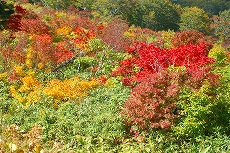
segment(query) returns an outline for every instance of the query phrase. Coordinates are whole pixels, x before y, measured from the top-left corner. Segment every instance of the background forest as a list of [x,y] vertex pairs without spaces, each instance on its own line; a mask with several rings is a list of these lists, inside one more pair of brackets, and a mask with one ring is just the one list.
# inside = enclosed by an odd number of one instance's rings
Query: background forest
[[209,152],[230,152],[230,25],[230,2],[226,0],[97,0],[13,0],[1,0],[0,7],[0,153],[17,153],[32,152],[36,153],[79,152],[122,152],[127,153],[144,152],[159,153],[170,152],[174,153]]

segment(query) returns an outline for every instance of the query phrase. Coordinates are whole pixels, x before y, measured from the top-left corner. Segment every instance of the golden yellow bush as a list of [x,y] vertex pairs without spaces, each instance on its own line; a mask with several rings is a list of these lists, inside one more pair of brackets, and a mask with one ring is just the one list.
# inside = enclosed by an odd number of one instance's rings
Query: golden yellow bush
[[33,49],[32,48],[28,48],[26,51],[26,59],[25,63],[27,67],[27,68],[31,69],[33,65],[32,58],[33,53]]
[[67,79],[63,81],[56,79],[51,80],[46,86],[43,90],[43,92],[47,95],[55,98],[61,100],[67,98],[73,99],[75,98],[79,98],[87,96],[87,91],[93,87],[99,84],[99,81],[95,80],[88,81],[84,80],[80,80],[79,77],[75,76],[75,77],[68,79]]
[[65,27],[58,28],[56,31],[57,34],[60,35],[66,35],[70,34],[70,33],[72,30],[72,28],[68,26],[63,26]]
[[25,76],[25,72],[23,70],[23,66],[19,65],[18,65],[14,67],[15,70],[17,75],[21,76],[21,77]]
[[26,73],[24,72],[26,76],[21,79],[21,85],[17,88],[13,85],[10,86],[10,92],[12,96],[13,97],[20,102],[24,103],[27,106],[38,101],[40,99],[39,95],[42,84],[38,81],[34,75],[35,72],[31,71],[29,71]]
[[0,80],[3,81],[7,81],[7,74],[8,76],[7,72],[3,72],[5,73],[0,73]]

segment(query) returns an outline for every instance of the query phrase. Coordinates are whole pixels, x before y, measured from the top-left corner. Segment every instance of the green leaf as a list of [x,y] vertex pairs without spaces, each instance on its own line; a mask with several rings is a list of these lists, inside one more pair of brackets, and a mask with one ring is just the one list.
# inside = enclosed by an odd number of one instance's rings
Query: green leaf
[[206,148],[201,151],[200,153],[207,153],[211,147],[212,146],[210,146]]

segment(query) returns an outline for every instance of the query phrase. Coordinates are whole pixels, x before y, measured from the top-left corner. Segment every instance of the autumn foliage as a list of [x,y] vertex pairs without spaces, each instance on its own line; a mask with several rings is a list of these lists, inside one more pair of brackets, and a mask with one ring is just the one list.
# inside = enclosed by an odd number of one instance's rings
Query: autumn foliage
[[[8,16],[4,28],[0,33],[0,116],[2,116],[0,130],[0,151],[7,152],[45,152],[46,147],[54,146],[50,152],[72,152],[69,147],[78,152],[181,152],[201,152],[209,143],[196,148],[196,144],[211,136],[221,134],[230,135],[230,103],[229,65],[230,57],[228,52],[229,46],[229,41],[222,42],[193,29],[181,31],[173,31],[165,28],[172,26],[176,29],[180,28],[174,21],[169,25],[163,20],[174,14],[176,21],[181,10],[180,6],[172,5],[170,1],[163,2],[156,0],[150,8],[150,2],[131,0],[125,0],[119,1],[119,7],[114,0],[113,5],[108,4],[111,10],[102,10],[107,16],[101,17],[100,12],[95,11],[81,10],[71,6],[68,11],[60,10],[56,11],[46,7],[42,7],[25,3],[21,0],[14,7],[15,12]],[[195,146],[193,150],[179,150],[175,148],[185,142],[184,148],[188,147],[190,141]],[[108,0],[95,2],[79,0],[85,4],[89,3],[96,8],[95,4],[100,6]],[[222,30],[214,27],[217,36],[225,40],[226,33],[217,33]],[[142,26],[138,27],[127,22],[121,16],[136,23],[140,22]],[[223,19],[213,17],[217,26]],[[155,31],[144,27],[145,25],[154,29],[163,29],[167,31]],[[158,6],[167,4],[170,9],[163,9]],[[120,16],[107,14],[112,10]],[[55,4],[63,4],[67,2],[51,1]],[[20,148],[20,144],[24,142],[27,146]],[[17,135],[8,135],[8,133],[16,133]],[[36,138],[32,139],[34,131]],[[137,5],[132,9],[131,4]],[[76,4],[80,2],[70,1]],[[122,9],[114,9],[115,6]],[[129,14],[130,8],[133,14]],[[123,12],[128,13],[124,17]],[[157,11],[152,9],[157,7]]]
[[126,51],[132,55],[132,57],[128,58],[121,62],[119,67],[111,74],[123,76],[123,83],[126,85],[130,85],[135,82],[140,82],[146,75],[155,73],[159,71],[167,68],[170,66],[184,66],[190,69],[195,68],[199,68],[206,65],[214,62],[213,58],[208,58],[208,51],[205,44],[195,45],[190,44],[185,46],[181,46],[176,48],[167,49],[163,49],[156,47],[152,44],[147,44],[140,41]]
[[122,76],[122,80],[123,84],[132,87],[131,95],[124,105],[123,113],[125,117],[127,125],[136,126],[140,129],[148,131],[152,129],[154,130],[159,129],[169,130],[174,124],[177,118],[179,118],[181,114],[177,110],[178,108],[176,103],[180,100],[180,94],[181,90],[185,89],[193,91],[200,89],[205,81],[210,82],[213,86],[218,85],[217,79],[220,77],[212,73],[210,64],[214,63],[214,59],[208,57],[208,51],[206,46],[204,43],[195,45],[194,44],[182,45],[176,48],[162,49],[154,46],[154,44],[147,44],[140,41],[126,51],[132,56],[120,62],[120,66],[111,74],[114,75]]

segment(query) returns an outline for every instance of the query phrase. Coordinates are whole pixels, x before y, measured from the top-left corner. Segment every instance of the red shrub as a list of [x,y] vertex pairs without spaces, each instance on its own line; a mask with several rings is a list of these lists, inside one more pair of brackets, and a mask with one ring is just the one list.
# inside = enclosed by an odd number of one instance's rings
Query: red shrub
[[16,5],[15,7],[16,13],[18,13],[22,15],[25,15],[27,12],[27,10],[23,8],[21,7],[23,6]]
[[169,51],[171,55],[170,56],[171,65],[178,66],[184,66],[188,68],[189,67],[201,67],[214,62],[214,59],[208,57],[208,51],[206,45],[202,44],[198,45],[194,45],[191,44],[184,46],[178,46],[180,47],[170,49]]
[[178,98],[178,94],[180,90],[180,84],[182,83],[184,75],[183,73],[176,73],[166,70],[164,70],[157,73],[148,75],[147,77],[143,79],[141,83],[137,85],[133,88],[131,93],[132,95],[125,103],[122,112],[125,116],[125,120],[127,124],[131,126],[136,125],[139,129],[143,130],[158,129],[170,129],[173,124],[174,120],[179,117],[179,116],[175,110],[176,108],[175,102]]
[[55,50],[53,46],[53,42],[51,36],[47,35],[38,35],[33,38],[33,42],[32,44],[34,52],[34,59],[32,59],[36,62],[42,62],[44,64],[50,63],[55,64],[57,60],[55,56],[53,56],[55,52]]
[[[125,103],[123,108],[122,113],[125,119],[125,123],[130,127],[135,126],[139,128],[136,130],[156,130],[160,129],[169,130],[174,124],[177,118],[180,117],[181,113],[175,103],[180,100],[181,95],[180,91],[185,88],[190,91],[199,90],[202,86],[205,81],[210,81],[210,88],[220,84],[217,80],[220,76],[216,75],[211,72],[211,67],[201,69],[197,68],[188,68],[188,70],[171,71],[167,69],[165,70],[161,70],[156,73],[147,75],[146,77],[142,79],[140,83],[133,87],[132,90],[131,95]],[[211,92],[206,94],[212,94]]]
[[[14,45],[9,45],[6,42],[6,41],[3,37],[3,42],[5,41],[5,42],[5,43],[0,50],[0,52],[3,58],[4,64],[9,66],[11,62],[22,63],[26,62],[25,61],[25,54],[24,50],[27,48],[28,36],[26,33],[19,31],[16,33],[14,33],[14,38],[13,38],[9,41],[13,41],[14,43]],[[11,39],[10,38],[3,35],[1,36],[6,37],[5,39],[9,39]],[[1,44],[1,39],[0,42]],[[12,34],[13,36],[13,33]]]
[[21,30],[26,32],[30,34],[38,34],[36,35],[45,34],[49,34],[49,29],[47,25],[45,23],[38,19],[24,19],[22,20],[21,21]]
[[185,30],[187,31],[177,32],[176,32],[172,40],[172,44],[174,47],[178,47],[183,45],[187,45],[191,44],[196,45],[201,44],[203,43],[207,45],[207,49],[209,50],[211,49],[213,44],[214,44],[214,38],[213,38],[209,36],[204,36],[204,34],[203,33],[196,30]]
[[7,21],[7,27],[5,28],[15,31],[19,31],[21,28],[21,20],[22,18],[26,13],[27,12],[25,8],[24,10],[21,6],[17,5],[15,7],[15,13],[11,15],[9,19]]
[[214,62],[214,60],[210,58],[207,57],[207,53],[206,46],[202,44],[200,45],[189,45],[171,49],[163,49],[156,47],[152,44],[147,44],[142,42],[138,42],[140,43],[136,43],[133,47],[131,47],[126,51],[132,55],[132,57],[125,60],[120,63],[121,67],[118,67],[116,71],[112,72],[112,75],[118,75],[123,76],[123,80],[122,80],[125,85],[130,85],[136,81],[141,83],[141,79],[145,78],[148,74],[152,74],[157,72],[163,69],[167,68],[171,65],[178,66],[184,66],[188,68],[193,68],[191,67],[199,68],[208,64],[210,64]]
[[116,18],[115,18],[106,26],[102,29],[102,34],[98,36],[100,38],[114,49],[117,51],[124,51],[129,45],[128,41],[127,40],[124,36],[124,32],[127,31],[128,27],[128,23],[120,19]]
[[3,59],[4,65],[8,65],[8,66],[13,63],[24,63],[25,59],[25,55],[23,53],[23,49],[19,47],[15,48],[11,47],[12,46],[8,46],[0,50],[0,52],[3,57]]
[[21,28],[21,22],[20,24],[22,17],[22,15],[20,14],[13,14],[13,16],[12,14],[8,20],[7,19],[7,24],[6,28],[14,31],[19,31]]
[[57,62],[58,63],[64,62],[64,61],[69,59],[73,57],[74,55],[74,53],[70,51],[69,50],[66,46],[67,46],[65,42],[58,42],[55,49],[56,50],[54,54],[55,58],[56,56]]

